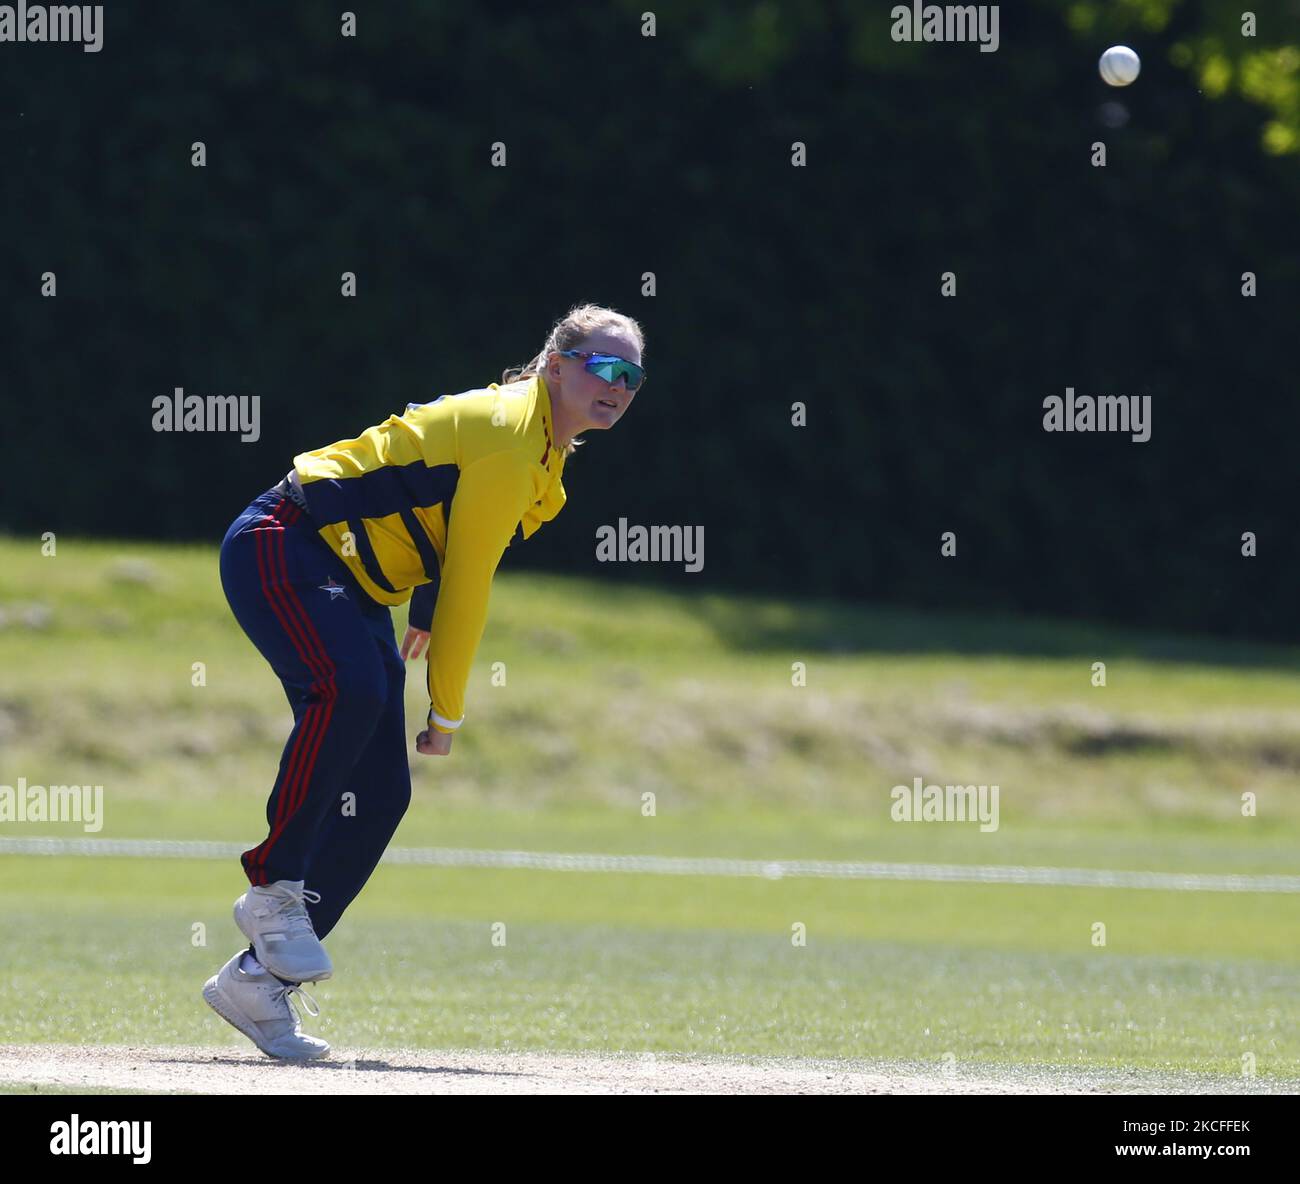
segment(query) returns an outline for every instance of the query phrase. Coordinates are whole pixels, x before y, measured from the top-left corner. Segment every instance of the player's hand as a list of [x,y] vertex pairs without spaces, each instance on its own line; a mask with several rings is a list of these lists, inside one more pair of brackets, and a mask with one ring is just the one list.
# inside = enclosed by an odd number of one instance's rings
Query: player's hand
[[432,728],[428,728],[417,735],[416,742],[417,751],[425,755],[449,755],[454,733],[443,733]]
[[404,661],[413,658],[419,658],[423,653],[429,641],[430,633],[413,627],[408,627],[401,646],[400,655]]

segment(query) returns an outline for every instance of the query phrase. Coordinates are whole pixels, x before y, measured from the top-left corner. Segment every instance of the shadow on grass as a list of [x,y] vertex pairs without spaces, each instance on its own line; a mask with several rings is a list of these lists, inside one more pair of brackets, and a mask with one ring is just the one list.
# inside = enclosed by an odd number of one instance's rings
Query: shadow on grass
[[844,655],[878,654],[913,655],[953,654],[1015,657],[1074,658],[1112,661],[1118,658],[1201,665],[1258,668],[1300,673],[1300,647],[1229,639],[1148,632],[1071,620],[991,614],[926,611],[886,606],[851,606],[836,601],[779,602],[709,594],[692,596],[673,592],[682,599],[682,609],[711,628],[727,648],[738,651],[775,650]]
[[748,596],[714,588],[689,589],[636,582],[617,575],[603,582],[580,576],[527,572],[526,579],[575,603],[600,603],[602,612],[632,619],[640,612],[677,614],[711,630],[721,645],[736,654],[767,652],[844,655],[957,655],[1018,658],[1079,658],[1110,661],[1122,658],[1193,665],[1264,669],[1300,673],[1300,645],[1198,634],[1169,633],[1078,619],[1020,615],[993,611],[960,611],[860,603],[824,598],[793,598],[785,601],[769,596]]
[[315,1072],[335,1073],[368,1072],[431,1074],[450,1077],[527,1077],[527,1073],[496,1069],[480,1069],[469,1067],[457,1067],[437,1064],[437,1053],[430,1054],[430,1064],[395,1064],[380,1057],[337,1058],[300,1059],[264,1057],[251,1050],[248,1054],[210,1055],[165,1058],[159,1057],[153,1058],[155,1063],[186,1065],[222,1065],[238,1067],[309,1069]]

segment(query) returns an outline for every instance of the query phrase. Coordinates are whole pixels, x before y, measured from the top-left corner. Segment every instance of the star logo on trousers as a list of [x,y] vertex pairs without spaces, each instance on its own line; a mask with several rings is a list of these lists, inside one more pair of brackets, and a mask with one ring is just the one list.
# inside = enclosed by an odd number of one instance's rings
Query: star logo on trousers
[[331,576],[327,584],[318,586],[320,589],[329,592],[331,603],[339,596],[347,598],[347,590],[345,586],[335,582]]

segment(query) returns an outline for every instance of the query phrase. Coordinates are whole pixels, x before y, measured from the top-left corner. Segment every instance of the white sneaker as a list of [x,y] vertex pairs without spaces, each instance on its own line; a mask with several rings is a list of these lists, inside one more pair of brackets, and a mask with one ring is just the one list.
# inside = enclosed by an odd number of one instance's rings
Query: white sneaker
[[319,903],[320,895],[304,888],[304,881],[279,880],[268,885],[252,887],[234,903],[234,918],[240,929],[253,943],[257,960],[274,975],[293,982],[314,982],[328,979],[332,974],[331,960],[315,934],[304,901]]
[[202,996],[214,1011],[251,1040],[266,1056],[285,1059],[313,1059],[326,1055],[330,1049],[329,1043],[301,1032],[301,1018],[290,1004],[290,995],[296,993],[302,996],[307,1012],[314,1017],[320,1014],[315,1002],[299,985],[286,986],[267,970],[258,975],[249,973],[240,967],[246,951],[241,949],[220,971],[205,983]]

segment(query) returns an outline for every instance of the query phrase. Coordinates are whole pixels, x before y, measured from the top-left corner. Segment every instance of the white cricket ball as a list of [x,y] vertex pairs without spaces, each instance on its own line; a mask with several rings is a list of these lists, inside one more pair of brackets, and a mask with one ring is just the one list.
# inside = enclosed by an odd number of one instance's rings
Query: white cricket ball
[[1130,85],[1138,77],[1140,70],[1140,60],[1136,52],[1127,46],[1119,45],[1106,49],[1099,61],[1099,71],[1103,80],[1109,85],[1117,87]]

